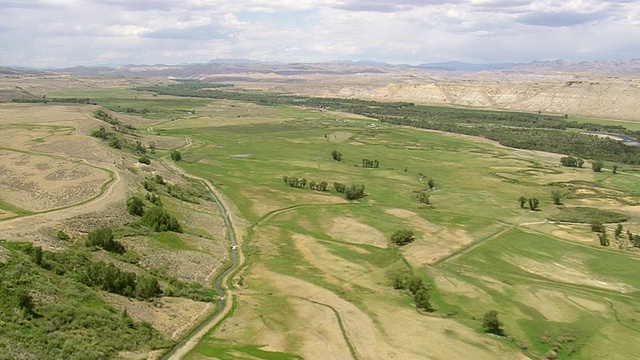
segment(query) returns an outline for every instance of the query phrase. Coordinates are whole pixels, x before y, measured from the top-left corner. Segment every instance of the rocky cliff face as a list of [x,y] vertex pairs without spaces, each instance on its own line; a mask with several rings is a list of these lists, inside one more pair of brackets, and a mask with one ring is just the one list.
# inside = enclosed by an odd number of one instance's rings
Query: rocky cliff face
[[402,101],[426,104],[469,107],[492,109],[561,114],[568,114],[572,116],[594,117],[640,121],[640,79],[626,78],[578,78],[560,79],[561,75],[539,81],[510,79],[504,80],[490,79],[445,80],[422,83],[396,83],[375,87],[345,86],[333,94],[327,91],[324,95],[395,101]]

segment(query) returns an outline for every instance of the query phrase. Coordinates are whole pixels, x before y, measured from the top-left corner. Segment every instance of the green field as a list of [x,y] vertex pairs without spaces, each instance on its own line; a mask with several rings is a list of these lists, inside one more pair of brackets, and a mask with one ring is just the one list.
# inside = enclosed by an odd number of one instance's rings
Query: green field
[[[630,359],[640,352],[640,347],[634,341],[640,331],[640,309],[637,250],[627,243],[622,251],[613,246],[603,247],[585,225],[557,224],[546,221],[575,207],[614,211],[626,217],[625,231],[639,232],[638,216],[633,203],[639,192],[636,169],[627,164],[619,174],[558,167],[560,155],[514,150],[477,138],[409,128],[319,110],[285,106],[267,106],[234,101],[140,96],[146,99],[131,99],[132,92],[89,96],[103,106],[150,110],[145,114],[130,112],[160,120],[153,130],[165,137],[190,138],[191,145],[180,149],[183,159],[176,164],[189,173],[210,180],[225,196],[247,229],[242,246],[248,262],[240,275],[235,312],[209,334],[187,358],[249,358],[278,359],[315,358],[317,346],[325,346],[342,355],[367,359],[370,354],[429,357],[434,351],[449,359],[465,354],[470,358],[514,358],[523,354],[532,358],[593,359]],[[414,274],[426,284],[435,312],[416,311],[410,293],[392,288],[393,274]],[[480,319],[488,310],[497,310],[507,337],[486,336]],[[349,202],[332,187],[334,182],[365,185],[365,197]],[[329,183],[327,192],[288,186],[282,176]],[[397,229],[412,229],[416,241],[399,249],[388,240]],[[162,236],[155,239],[166,248],[185,248],[179,236]],[[519,197],[540,199],[539,211],[522,208],[517,201]],[[427,191],[431,205],[416,202],[415,191]],[[563,192],[562,206],[555,206],[550,199],[552,190]],[[379,168],[362,168],[363,159],[379,160]],[[342,162],[331,159],[332,150],[342,152]],[[367,329],[375,328],[377,335],[367,340]],[[427,179],[434,179],[435,189],[428,190]],[[324,325],[317,325],[317,314],[323,314]],[[614,225],[606,225],[612,239]],[[412,335],[412,344],[402,341]]]

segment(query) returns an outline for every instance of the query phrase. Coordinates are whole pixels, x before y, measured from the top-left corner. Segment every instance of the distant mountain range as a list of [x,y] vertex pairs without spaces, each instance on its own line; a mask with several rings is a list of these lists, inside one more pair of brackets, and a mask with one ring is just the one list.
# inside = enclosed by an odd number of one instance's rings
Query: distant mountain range
[[[617,76],[640,75],[640,59],[612,61],[595,61],[569,62],[564,60],[542,61],[536,61],[528,63],[502,63],[478,64],[453,61],[449,62],[427,63],[416,65],[395,65],[374,61],[358,61],[340,60],[322,63],[282,63],[258,61],[247,59],[215,59],[205,63],[200,63],[173,65],[156,64],[152,65],[129,65],[113,67],[106,66],[88,67],[82,66],[59,69],[46,70],[55,73],[65,73],[90,76],[100,75],[187,78],[195,78],[213,75],[266,74],[281,76],[308,75],[314,74],[323,75],[343,75],[372,73],[376,74],[405,72],[414,70],[456,72],[478,72],[482,71],[497,72],[540,73],[566,73]],[[13,76],[28,73],[34,74],[40,70],[12,68],[0,68],[0,75]]]

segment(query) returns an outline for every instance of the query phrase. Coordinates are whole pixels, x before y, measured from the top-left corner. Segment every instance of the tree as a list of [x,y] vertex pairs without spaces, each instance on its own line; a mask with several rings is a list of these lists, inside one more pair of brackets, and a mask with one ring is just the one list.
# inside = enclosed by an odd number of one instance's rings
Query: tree
[[498,316],[498,312],[494,310],[490,310],[484,314],[483,319],[483,327],[487,333],[491,333],[493,334],[503,336],[504,332],[502,328],[502,324],[499,320]]
[[395,244],[401,246],[405,245],[414,241],[415,240],[413,231],[404,229],[406,230],[396,230],[391,236],[391,241]]
[[435,187],[435,181],[431,178],[430,178],[427,183],[429,187],[429,189],[434,189]]
[[562,199],[562,195],[560,191],[556,190],[553,190],[551,193],[554,205],[560,205],[562,204],[561,199]]
[[126,250],[123,245],[118,242],[114,239],[113,231],[109,228],[102,227],[94,230],[89,233],[85,244],[89,247],[92,246],[97,246],[102,248],[107,251],[123,254]]
[[25,316],[33,315],[34,313],[34,307],[35,307],[32,296],[29,293],[26,289],[22,290],[18,293],[18,305],[23,312]]
[[518,200],[520,204],[520,207],[523,208],[525,207],[525,203],[526,204],[528,200],[524,197],[522,195]]
[[335,181],[333,185],[335,190],[339,193],[344,193],[346,189],[346,186],[342,183],[336,182]]
[[182,159],[181,154],[178,150],[174,149],[171,152],[171,159],[177,162],[181,160]]
[[600,245],[604,246],[608,246],[610,245],[609,240],[607,236],[606,230],[605,232],[603,232],[598,235],[599,239]]
[[427,194],[423,191],[418,191],[416,194],[416,200],[421,203],[423,204],[430,205],[430,195]]
[[157,206],[154,206],[147,210],[141,219],[142,224],[143,224],[157,232],[170,231],[181,233],[182,231],[181,225],[179,224],[178,220],[161,207]]
[[577,160],[575,157],[571,156],[565,156],[560,159],[561,165],[568,167],[577,167]]
[[143,216],[144,214],[144,204],[142,200],[137,196],[132,196],[127,200],[126,205],[127,210],[129,214],[137,216]]
[[584,164],[584,160],[580,158],[577,158],[576,163],[576,164],[578,168],[582,168]]
[[601,172],[603,167],[603,162],[601,161],[596,161],[592,162],[592,170],[595,172]]
[[158,282],[157,278],[150,276],[139,276],[136,283],[135,290],[135,295],[140,298],[145,299],[156,297],[162,293]]
[[615,237],[616,239],[620,237],[623,231],[623,225],[619,223],[616,228],[615,231]]
[[427,311],[434,311],[433,307],[430,302],[430,296],[427,289],[423,287],[422,287],[414,293],[414,301],[417,308],[420,309]]
[[537,210],[537,209],[539,205],[539,201],[538,199],[534,197],[535,198],[529,198],[528,200],[530,209],[533,211]]
[[617,174],[618,165],[613,165],[612,172],[613,174]]
[[142,155],[138,160],[138,162],[143,164],[150,165],[151,162],[148,156],[146,155]]
[[344,193],[347,200],[355,200],[364,197],[365,193],[364,192],[365,186],[360,184],[352,184],[352,185],[345,189]]
[[605,232],[605,229],[603,224],[599,221],[593,221],[591,224],[591,230],[594,232]]
[[331,153],[333,159],[336,161],[340,162],[342,157],[342,154],[336,150],[333,150]]

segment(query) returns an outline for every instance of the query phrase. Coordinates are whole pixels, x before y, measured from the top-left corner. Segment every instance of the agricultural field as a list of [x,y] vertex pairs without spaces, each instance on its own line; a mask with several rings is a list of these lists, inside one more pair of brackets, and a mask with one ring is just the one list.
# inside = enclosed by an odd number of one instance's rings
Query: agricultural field
[[[91,229],[80,229],[76,206],[96,206],[93,199],[109,196],[119,206],[120,216],[112,221],[119,239],[137,262],[99,250],[91,256],[140,274],[157,276],[166,294],[173,276],[207,289],[229,261],[226,228],[212,198],[199,181],[209,182],[232,220],[241,262],[225,283],[230,293],[224,299],[175,296],[162,296],[162,312],[145,301],[100,291],[100,299],[173,340],[192,335],[188,329],[212,313],[216,301],[226,303],[223,316],[198,338],[196,346],[173,353],[188,359],[454,359],[461,358],[484,359],[630,359],[640,352],[635,339],[640,331],[640,282],[635,274],[640,256],[632,237],[640,232],[640,173],[634,165],[606,163],[602,172],[593,172],[588,158],[583,167],[561,167],[562,154],[509,148],[479,137],[412,128],[344,112],[305,107],[219,99],[185,98],[117,88],[87,94],[96,105],[10,104],[0,110],[13,114],[54,109],[72,112],[75,120],[31,124],[24,132],[26,120],[1,123],[8,130],[26,134],[23,139],[1,149],[6,153],[2,164],[12,176],[45,188],[48,172],[88,174],[68,182],[69,187],[82,180],[87,194],[61,202],[29,201],[29,193],[0,198],[0,208],[8,219],[0,223],[0,238],[54,247],[73,248],[46,237],[63,224],[78,239]],[[113,150],[89,135],[102,124],[91,115],[100,108],[137,131],[123,138],[156,144],[157,152],[149,155],[152,165],[140,165],[134,156]],[[142,230],[124,208],[129,195],[143,192],[143,188],[160,196],[165,208],[184,226],[183,233]],[[11,238],[33,216],[55,220],[27,239]],[[491,310],[497,311],[501,332],[488,334],[482,321]],[[82,151],[86,161],[63,144],[73,139],[101,152]],[[390,241],[399,229],[411,231],[414,237],[403,246]],[[601,223],[610,245],[604,247],[601,233],[592,232],[593,223]],[[80,97],[78,91],[49,92],[48,97]],[[154,179],[155,174],[186,190],[178,191]],[[32,169],[45,162],[52,167],[36,174]],[[349,198],[350,191],[337,191],[341,184],[359,195]],[[169,348],[158,341],[158,357]],[[181,153],[179,161],[172,159],[175,148]]]

